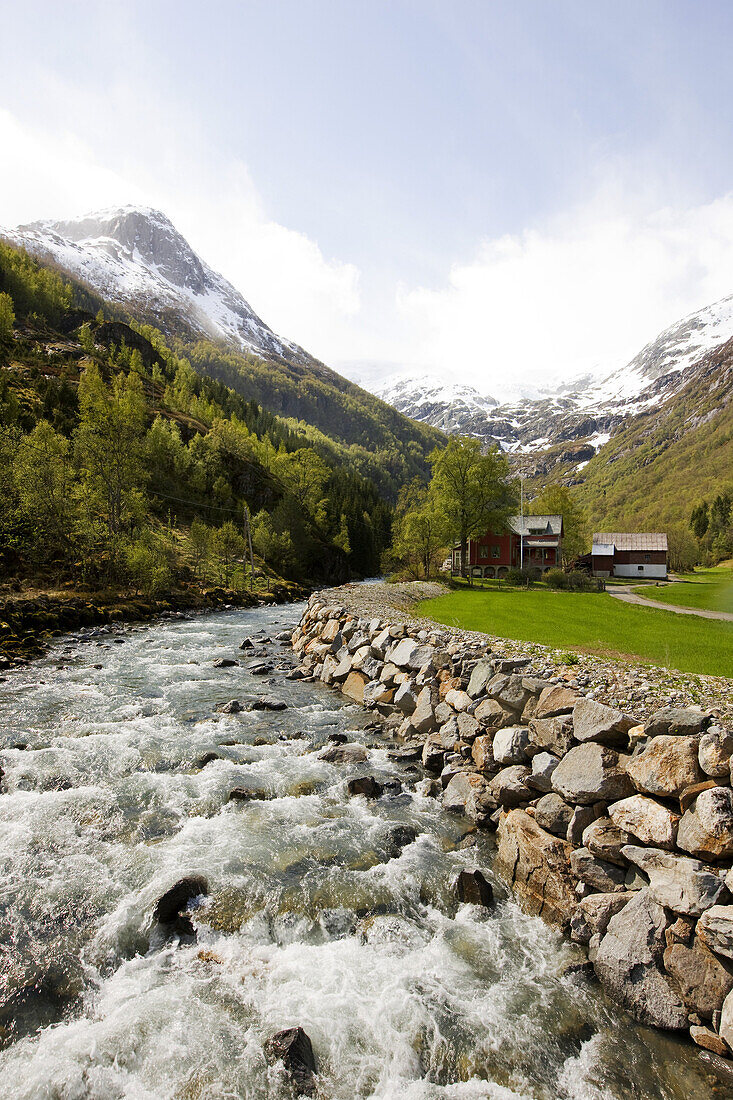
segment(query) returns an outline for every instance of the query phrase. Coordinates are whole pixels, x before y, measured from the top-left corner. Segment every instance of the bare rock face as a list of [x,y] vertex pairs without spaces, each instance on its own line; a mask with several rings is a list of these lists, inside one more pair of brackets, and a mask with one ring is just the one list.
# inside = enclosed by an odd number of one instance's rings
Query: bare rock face
[[707,1019],[722,1008],[723,1001],[733,988],[733,968],[716,957],[696,935],[690,944],[674,943],[667,947],[663,957],[664,965],[678,989],[689,1011]]
[[594,856],[588,848],[579,848],[571,852],[570,861],[572,871],[582,882],[596,890],[606,893],[625,892],[625,870],[617,865]]
[[609,893],[593,893],[581,900],[571,919],[571,938],[576,943],[588,944],[594,935],[603,935],[612,916],[621,911],[630,900],[633,895],[629,892],[613,892]]
[[552,788],[568,801],[583,804],[590,804],[601,801],[615,801],[632,793],[632,784],[619,759],[619,754],[613,749],[595,742],[574,746],[561,761],[552,776]]
[[547,751],[559,757],[563,756],[571,749],[573,742],[573,733],[570,719],[567,715],[545,719],[532,718],[529,724],[529,742],[527,751],[530,756],[540,752]]
[[596,951],[594,966],[597,976],[611,995],[630,1010],[639,1021],[665,1029],[676,1030],[688,1027],[688,1012],[683,1000],[663,969],[664,934],[668,921],[663,908],[652,896],[648,889],[636,892],[620,912],[612,916]]
[[577,904],[574,877],[569,868],[570,845],[541,828],[524,810],[513,809],[503,818],[499,826],[499,845],[497,859],[500,870],[508,878],[524,907],[529,913],[540,916],[550,923],[566,927]]
[[665,849],[674,848],[680,816],[653,799],[637,794],[608,806],[608,815],[619,829],[631,834],[644,844]]
[[656,712],[645,724],[645,732],[647,736],[654,737],[658,735],[695,735],[706,729],[710,722],[710,716],[697,707],[684,708],[666,707]]
[[733,959],[733,905],[714,905],[703,913],[697,925],[697,933],[700,939],[717,954]]
[[634,724],[634,720],[625,715],[621,711],[591,699],[580,697],[573,708],[573,735],[578,742],[594,741],[618,747],[625,746],[628,740],[627,734]]
[[649,877],[649,892],[658,904],[684,915],[699,916],[715,903],[725,887],[723,880],[700,861],[658,849],[627,845],[622,850],[622,854]]
[[731,772],[731,756],[733,756],[733,731],[717,726],[712,726],[700,737],[699,750],[699,763],[704,773],[713,778],[724,778],[727,782],[730,778]]
[[542,691],[538,701],[536,715],[538,719],[543,719],[571,713],[579,697],[576,693],[567,688],[560,685],[550,685]]
[[560,796],[553,792],[545,795],[538,801],[535,807],[535,820],[539,826],[562,839],[566,839],[568,828],[574,812],[574,808],[563,800]]
[[701,792],[691,807],[685,812],[680,821],[677,839],[677,847],[701,859],[710,860],[733,856],[733,791],[728,787],[713,787]]
[[698,761],[699,742],[697,736],[658,735],[654,737],[643,751],[629,762],[627,770],[637,790],[643,793],[664,797],[679,796],[684,789],[705,779]]

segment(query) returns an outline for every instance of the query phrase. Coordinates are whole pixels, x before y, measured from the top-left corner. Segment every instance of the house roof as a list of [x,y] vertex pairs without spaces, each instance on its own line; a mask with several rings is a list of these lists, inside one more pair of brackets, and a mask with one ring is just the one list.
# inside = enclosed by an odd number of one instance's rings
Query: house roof
[[593,534],[593,544],[592,553],[595,555],[613,553],[613,548],[620,550],[667,551],[668,547],[666,533],[651,533],[647,532],[627,533],[614,533],[602,532]]
[[518,515],[508,517],[508,527],[517,534],[524,536],[535,535],[552,535],[559,537],[562,533],[562,515],[525,515],[523,519]]

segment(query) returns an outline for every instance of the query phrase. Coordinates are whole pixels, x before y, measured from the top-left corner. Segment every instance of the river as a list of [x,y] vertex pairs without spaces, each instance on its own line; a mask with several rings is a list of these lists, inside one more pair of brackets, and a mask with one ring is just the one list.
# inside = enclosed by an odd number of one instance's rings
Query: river
[[[264,680],[248,673],[241,639],[270,637],[298,622],[300,605],[194,616],[61,638],[45,658],[0,681],[3,792],[0,796],[1,936],[0,1096],[21,1100],[211,1100],[286,1096],[279,1066],[268,1065],[262,1043],[278,1029],[300,1024],[310,1036],[319,1064],[319,1097],[330,1100],[374,1097],[392,1100],[682,1098],[719,1096],[689,1045],[632,1022],[592,984],[567,971],[578,957],[555,931],[522,913],[490,870],[494,842],[487,834],[465,848],[467,825],[418,792],[418,769],[391,759],[365,713],[323,685],[285,679],[292,653],[274,640],[264,644],[276,669]],[[156,901],[182,875],[205,875],[210,891],[193,912],[197,943],[168,940],[151,920]],[[450,884],[458,869],[486,863],[499,902],[492,911],[456,904]],[[367,765],[326,764],[316,751],[342,731],[369,748]],[[367,772],[396,783],[377,801],[348,797],[345,779]],[[214,708],[234,697],[244,701],[267,692],[287,703],[287,710],[221,714]],[[231,788],[246,785],[261,789],[267,799],[231,803]],[[394,834],[397,825],[412,825],[418,838],[406,844]],[[214,668],[218,657],[238,658],[240,667]]]

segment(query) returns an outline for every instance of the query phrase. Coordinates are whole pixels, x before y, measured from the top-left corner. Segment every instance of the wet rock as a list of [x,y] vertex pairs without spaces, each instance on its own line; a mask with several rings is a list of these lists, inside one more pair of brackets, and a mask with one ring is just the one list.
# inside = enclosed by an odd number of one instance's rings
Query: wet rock
[[616,826],[645,844],[664,849],[673,849],[676,840],[679,816],[653,799],[637,794],[608,806],[608,815]]
[[720,905],[716,904],[705,911],[700,918],[697,925],[697,933],[701,940],[717,954],[733,960],[733,905]]
[[527,779],[528,784],[534,789],[546,793],[551,791],[552,785],[551,778],[554,771],[559,763],[559,759],[555,756],[547,752],[541,752],[534,756],[531,763],[532,771],[531,775]]
[[701,859],[711,860],[733,856],[733,791],[728,787],[716,786],[701,792],[693,804],[683,815],[679,823],[677,838],[677,847]]
[[528,785],[528,779],[531,773],[528,767],[521,765],[514,765],[503,769],[497,774],[491,782],[489,788],[491,795],[497,804],[503,807],[516,807],[532,799],[534,793]]
[[723,880],[711,872],[709,867],[697,860],[667,852],[660,849],[626,845],[621,853],[649,877],[649,894],[661,905],[683,915],[699,916],[707,909],[713,906],[725,888]]
[[347,743],[348,739],[346,734],[342,732],[336,731],[329,733],[327,740],[331,743],[336,744],[343,744]]
[[239,786],[231,790],[228,797],[228,801],[239,801],[243,802],[268,800],[272,797],[270,793],[261,789]]
[[368,756],[367,751],[364,746],[358,743],[347,743],[345,744],[336,744],[329,747],[320,753],[319,758],[324,761],[331,763],[350,764],[364,762]]
[[273,665],[269,663],[257,661],[247,663],[247,671],[254,676],[263,676],[267,675],[273,671]]
[[218,658],[213,661],[213,667],[218,668],[225,668],[232,667],[238,665],[238,663],[236,660],[228,658]]
[[583,944],[588,944],[594,935],[603,935],[606,930],[612,916],[621,911],[631,898],[631,894],[627,892],[612,892],[610,893],[593,893],[581,900],[571,919],[570,928],[571,939],[575,942]]
[[415,842],[418,836],[417,830],[409,825],[400,824],[390,828],[385,841],[386,848],[391,858],[397,858],[401,853],[405,847]]
[[199,896],[208,894],[208,884],[206,879],[201,876],[187,876],[177,882],[158,899],[153,914],[155,920],[164,925],[174,924],[179,916],[186,908],[191,900]]
[[225,703],[217,706],[216,710],[221,713],[230,714],[240,713],[243,709],[242,704],[236,699],[232,699]]
[[364,690],[368,681],[366,676],[361,671],[351,671],[346,678],[340,690],[355,702],[362,704],[364,700]]
[[595,856],[624,868],[624,875],[627,862],[621,854],[622,847],[629,842],[628,834],[616,826],[609,816],[602,816],[597,818],[586,827],[582,834],[582,843]]
[[698,758],[699,741],[696,736],[659,735],[654,737],[643,751],[629,762],[627,770],[636,788],[643,793],[665,797],[678,796],[688,786],[702,781],[706,778],[699,765]]
[[588,848],[580,848],[571,852],[570,863],[573,873],[583,882],[600,892],[608,893],[624,891],[625,870],[615,864],[594,856]]
[[572,748],[560,762],[552,777],[552,788],[568,801],[586,804],[602,801],[615,801],[633,793],[633,787],[616,751],[609,747],[593,741]]
[[292,635],[290,631],[286,630],[280,632],[275,635],[275,640],[282,643],[289,642],[291,641]]
[[548,793],[538,800],[535,809],[535,819],[540,827],[561,838],[566,839],[569,825],[573,815],[574,808],[563,800],[557,793]]
[[432,735],[427,738],[423,747],[422,756],[422,762],[424,767],[428,770],[438,772],[442,770],[444,762],[445,752],[442,746],[438,735]]
[[571,713],[579,697],[576,692],[560,685],[550,685],[542,691],[538,701],[536,715],[538,719],[544,719]]
[[350,796],[357,796],[361,795],[369,799],[377,799],[383,794],[383,786],[372,776],[364,776],[350,780],[347,785],[348,792]]
[[709,1020],[715,1012],[722,1008],[723,1001],[733,988],[733,969],[716,957],[698,937],[693,937],[691,944],[673,943],[665,949],[663,959],[665,967],[678,989],[689,1011]]
[[199,770],[204,768],[210,763],[222,759],[219,753],[215,751],[211,751],[206,753],[194,763],[194,767],[199,769]]
[[287,704],[273,696],[269,695],[264,695],[252,701],[249,705],[249,709],[257,711],[281,711],[287,709]]
[[688,1013],[682,999],[663,969],[664,932],[669,922],[663,908],[647,890],[639,890],[620,912],[611,917],[606,931],[596,949],[594,963],[596,974],[611,995],[630,1010],[640,1022],[671,1030],[688,1027]]
[[695,1044],[703,1048],[722,1056],[726,1056],[730,1053],[728,1048],[724,1041],[713,1031],[709,1028],[698,1025],[694,1025],[689,1028],[690,1033],[690,1037]]
[[497,804],[495,800],[491,795],[487,781],[483,776],[476,772],[470,771],[458,771],[450,780],[444,790],[443,797],[443,804],[444,808],[453,812],[466,814],[473,821],[481,821],[495,809]]
[[628,730],[634,726],[635,721],[618,710],[591,699],[580,697],[573,707],[573,735],[578,742],[594,741],[618,747],[626,745],[628,740]]
[[575,889],[576,881],[569,868],[570,845],[541,828],[524,810],[514,809],[503,817],[498,828],[499,844],[497,858],[497,866],[513,887],[524,908],[533,915],[538,915],[549,922],[566,928],[577,903]]
[[711,726],[700,737],[698,757],[701,769],[707,776],[729,780],[731,772],[731,756],[733,756],[733,730],[728,730],[718,725]]
[[494,900],[493,889],[480,870],[463,870],[458,874],[455,884],[455,892],[459,902],[492,908]]
[[282,1061],[287,1076],[299,1095],[315,1096],[317,1088],[317,1067],[310,1038],[301,1027],[293,1027],[278,1032],[269,1039],[265,1045],[266,1056],[270,1062]]
[[685,708],[665,707],[656,712],[652,716],[645,724],[645,732],[647,736],[654,737],[660,735],[695,735],[706,729],[710,722],[710,715],[696,707]]

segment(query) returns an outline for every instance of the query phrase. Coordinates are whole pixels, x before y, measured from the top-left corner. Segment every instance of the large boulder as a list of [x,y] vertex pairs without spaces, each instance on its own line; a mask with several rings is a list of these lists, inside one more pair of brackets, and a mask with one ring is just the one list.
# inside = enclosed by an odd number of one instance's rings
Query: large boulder
[[298,1095],[315,1096],[317,1085],[316,1076],[317,1068],[310,1038],[301,1027],[293,1027],[281,1031],[272,1036],[265,1045],[265,1051],[268,1061],[273,1062],[282,1061],[286,1075]]
[[493,736],[490,734],[483,734],[476,737],[471,748],[471,756],[476,767],[481,771],[496,771],[497,767],[493,752]]
[[497,864],[502,874],[507,877],[524,908],[533,915],[538,915],[549,922],[566,928],[576,906],[575,879],[569,868],[570,845],[543,829],[524,810],[514,809],[502,818],[499,827],[499,841]]
[[432,660],[435,653],[435,647],[429,645],[421,644],[410,638],[403,638],[389,651],[388,656],[390,662],[400,667],[417,671]]
[[621,854],[621,850],[629,841],[628,834],[616,826],[608,816],[601,816],[587,825],[582,834],[582,844],[597,858],[616,864],[621,867],[627,868],[627,861]]
[[610,893],[593,893],[581,900],[571,919],[570,932],[572,941],[583,944],[588,944],[594,935],[602,935],[606,930],[610,919],[626,905],[633,895],[629,892],[612,892]]
[[436,722],[432,689],[430,685],[425,685],[420,692],[417,698],[415,707],[410,719],[412,726],[420,733],[424,734],[434,729],[436,725]]
[[474,667],[471,673],[468,685],[468,694],[475,699],[485,691],[488,683],[493,678],[493,663],[489,660],[480,660]]
[[473,701],[467,692],[452,687],[446,694],[445,699],[446,704],[450,706],[457,712],[462,712],[467,710],[472,705]]
[[627,732],[636,723],[620,711],[592,699],[580,697],[573,707],[573,735],[578,742],[595,741],[619,747],[628,744]]
[[540,798],[535,807],[535,819],[540,827],[561,838],[566,839],[569,825],[573,816],[574,807],[565,802],[560,796],[553,792],[547,794]]
[[528,780],[529,785],[533,787],[534,789],[544,793],[550,792],[552,787],[552,776],[559,763],[559,759],[555,756],[547,752],[541,752],[534,756],[531,761],[532,773]]
[[182,914],[192,900],[199,896],[208,894],[208,887],[207,880],[201,876],[189,876],[179,880],[158,899],[153,915],[155,920],[164,925],[175,924],[180,914]]
[[522,764],[527,760],[526,749],[528,742],[528,731],[526,727],[521,726],[503,727],[494,735],[493,746],[493,752],[496,762],[503,765],[516,764]]
[[702,859],[711,860],[733,856],[733,792],[730,787],[717,786],[702,791],[693,804],[683,815],[679,823],[677,845],[680,849]]
[[625,891],[625,870],[615,864],[594,856],[588,848],[579,848],[572,851],[570,858],[571,869],[578,879],[595,890],[606,893]]
[[484,821],[497,807],[496,800],[492,797],[487,780],[477,772],[469,771],[459,771],[449,781],[443,792],[443,805],[445,809],[458,813],[463,813],[472,820],[479,822]]
[[539,697],[536,713],[538,719],[550,718],[564,714],[571,714],[578,699],[577,693],[561,685],[550,685],[544,689]]
[[492,887],[480,870],[463,870],[459,872],[455,882],[455,892],[459,902],[481,906],[485,908],[492,908],[494,899]]
[[659,904],[683,915],[699,916],[707,909],[713,906],[725,888],[723,880],[700,861],[654,848],[626,845],[622,850],[623,855],[649,877],[649,892]]
[[335,744],[328,747],[320,753],[320,759],[326,762],[344,764],[351,764],[364,762],[368,757],[367,749],[362,745],[358,743],[347,743],[345,744]]
[[411,682],[405,680],[398,688],[395,694],[394,701],[395,706],[403,713],[409,716],[414,712],[417,701],[417,695]]
[[474,712],[474,716],[479,723],[483,726],[490,729],[498,729],[508,721],[516,721],[516,719],[509,719],[509,712],[506,711],[497,700],[490,698],[486,698],[479,703]]
[[530,756],[543,751],[551,752],[555,756],[562,757],[569,751],[573,744],[573,735],[571,719],[567,715],[545,719],[532,718],[529,724],[529,741],[527,751]]
[[363,705],[364,699],[364,690],[368,681],[366,676],[359,671],[351,671],[341,687],[341,691],[355,702]]
[[600,801],[615,801],[633,793],[632,785],[616,750],[593,741],[574,746],[559,763],[552,776],[552,788],[568,801],[583,804],[590,804]]
[[636,838],[644,844],[663,849],[672,849],[676,842],[679,815],[653,799],[637,794],[608,806],[608,815],[617,827]]
[[654,737],[639,755],[632,758],[627,767],[628,774],[637,790],[643,793],[664,797],[679,796],[685,788],[702,781],[705,777],[699,765],[698,758],[699,741],[697,736],[658,735]]
[[503,807],[515,807],[530,801],[535,794],[528,786],[527,781],[531,773],[527,767],[520,765],[512,765],[499,772],[490,783],[490,791],[497,804]]
[[726,729],[718,725],[708,727],[707,731],[701,735],[699,745],[699,763],[704,773],[713,778],[723,778],[729,781],[731,773],[731,758],[733,754],[733,730]]
[[701,940],[717,954],[733,959],[733,905],[720,905],[716,904],[705,911],[700,918],[697,925],[697,933]]
[[683,708],[665,707],[654,713],[645,724],[645,732],[647,736],[654,737],[658,735],[693,735],[702,732],[710,724],[710,715],[697,707]]
[[596,950],[594,964],[597,976],[611,995],[630,1010],[639,1021],[665,1029],[678,1030],[688,1027],[688,1013],[682,998],[663,969],[664,933],[669,922],[664,909],[645,888],[634,894],[620,912],[612,916]]
[[494,697],[504,706],[516,712],[521,712],[532,694],[524,684],[523,676],[516,674],[511,674],[498,690],[493,693]]
[[733,968],[716,957],[698,936],[693,936],[691,944],[673,943],[666,948],[663,958],[665,968],[673,979],[689,1011],[709,1020],[722,1008],[723,1001],[733,988]]

